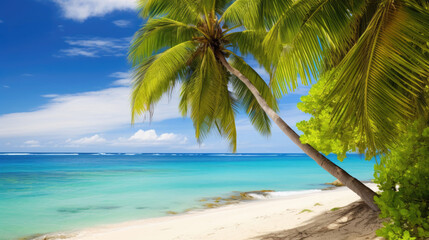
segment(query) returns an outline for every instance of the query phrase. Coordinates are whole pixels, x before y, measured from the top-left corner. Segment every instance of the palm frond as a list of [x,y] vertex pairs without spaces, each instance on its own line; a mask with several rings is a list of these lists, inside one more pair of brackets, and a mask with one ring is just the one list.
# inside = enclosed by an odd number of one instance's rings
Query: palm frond
[[179,73],[186,65],[196,48],[196,44],[191,41],[187,41],[171,48],[159,54],[149,58],[136,65],[134,69],[134,81],[132,97],[132,119],[133,123],[136,115],[140,115],[148,111],[151,111],[151,107],[161,98],[164,93],[168,92],[174,85]]
[[231,5],[233,1],[231,0],[216,0],[215,3],[216,4],[215,8],[216,12],[219,16],[223,16],[225,10]]
[[423,100],[418,100],[428,85],[429,73],[428,41],[429,25],[429,13],[424,9],[410,1],[401,2],[390,0],[386,0],[381,2],[379,7],[365,32],[339,65],[331,77],[338,80],[335,85],[330,97],[341,96],[340,100],[334,109],[334,117],[335,129],[340,129],[346,125],[357,125],[365,139],[360,146],[361,150],[367,148],[369,152],[375,153],[376,149],[387,151],[390,143],[394,143],[399,130],[398,126],[415,117],[417,108],[423,108],[427,103]]
[[349,45],[351,36],[353,29],[350,27],[356,16],[363,9],[363,4],[356,4],[356,1],[346,1],[328,0],[308,1],[302,0],[297,2],[287,9],[270,30],[263,43],[268,55],[271,56],[275,66],[274,74],[271,85],[277,97],[289,91],[293,91],[298,86],[298,79],[300,79],[302,84],[307,85],[313,77],[318,77],[319,73],[323,71],[323,60],[331,57],[328,55],[337,49],[344,49],[343,45]]
[[162,49],[174,46],[183,42],[191,40],[193,37],[198,35],[198,31],[193,27],[181,22],[167,18],[163,18],[159,19],[149,19],[143,27],[137,31],[133,39],[129,52],[129,60],[134,65],[143,59],[158,53]]
[[[232,75],[231,80],[234,91],[237,97],[240,102],[244,107],[248,115],[253,126],[262,134],[268,136],[271,132],[271,122],[269,118],[265,112],[258,103],[255,97],[245,85],[245,84],[236,77]],[[262,78],[241,58],[237,56],[233,55],[230,59],[230,64],[248,78],[252,83],[258,90],[263,98],[266,100],[268,104],[274,111],[278,111],[277,102],[275,98],[272,94],[268,86]]]
[[236,100],[233,95],[228,88],[228,83],[230,75],[223,66],[219,66],[222,73],[223,83],[224,83],[219,90],[219,101],[217,107],[216,113],[217,119],[215,123],[220,135],[229,140],[230,148],[232,152],[236,152],[237,148],[237,132],[235,122],[235,116],[238,111],[238,106],[239,104]]
[[219,71],[218,65],[213,52],[209,47],[201,55],[201,57],[195,59],[196,63],[196,67],[192,75],[187,83],[185,83],[184,87],[190,107],[190,116],[193,121],[195,130],[195,135],[198,141],[200,142],[205,139],[211,129],[216,118],[216,110],[220,101],[220,97],[218,93],[224,83],[222,83],[222,72]]
[[223,90],[224,92],[226,90],[223,94],[222,100],[219,106],[218,113],[218,117],[215,123],[221,136],[229,140],[229,144],[231,151],[235,153],[237,150],[237,131],[235,123],[235,117],[237,110],[237,104],[234,99],[230,92],[225,87]]
[[187,23],[196,25],[201,18],[201,13],[199,9],[199,0],[138,0],[138,7],[140,11],[140,16],[143,18],[154,18],[165,17]]
[[269,136],[271,133],[271,123],[270,119],[265,112],[261,108],[252,94],[244,84],[240,80],[233,76],[230,81],[231,81],[233,87],[234,93],[237,96],[238,100],[245,110],[248,115],[250,121],[256,130],[260,133],[265,136]]
[[279,16],[281,16],[283,12],[291,6],[293,2],[292,0],[235,0],[228,8],[224,13],[224,17],[225,21],[238,25],[242,25],[249,29],[263,29],[261,30],[269,29],[275,23]]
[[251,30],[245,30],[241,31],[230,33],[225,36],[225,40],[229,42],[232,47],[234,52],[239,52],[243,56],[251,55],[262,65],[263,65],[266,71],[269,72],[271,71],[271,61],[269,57],[266,53],[261,43],[262,43],[265,37],[265,32],[261,31]]

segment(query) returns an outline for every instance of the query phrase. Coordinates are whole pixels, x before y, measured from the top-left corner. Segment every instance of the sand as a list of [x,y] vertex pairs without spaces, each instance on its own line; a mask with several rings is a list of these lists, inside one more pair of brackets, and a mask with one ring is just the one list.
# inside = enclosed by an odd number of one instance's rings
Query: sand
[[[140,240],[145,239],[152,240],[246,240],[311,239],[377,239],[374,233],[381,225],[376,213],[372,212],[366,205],[359,201],[359,197],[351,191],[345,187],[338,187],[337,189],[272,199],[247,202],[178,215],[134,221],[88,229],[53,238],[49,237],[48,239],[93,240]],[[376,190],[376,185],[369,183],[369,187]]]

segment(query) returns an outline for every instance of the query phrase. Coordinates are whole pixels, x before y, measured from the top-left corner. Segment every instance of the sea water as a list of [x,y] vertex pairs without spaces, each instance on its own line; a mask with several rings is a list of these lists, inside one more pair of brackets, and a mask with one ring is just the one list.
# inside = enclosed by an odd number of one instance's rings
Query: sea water
[[[336,180],[305,154],[137,154],[69,153],[65,154],[53,153],[0,153],[0,239],[15,239],[29,235],[60,231],[67,231],[107,224],[166,215],[168,211],[182,212],[186,209],[202,205],[199,200],[207,197],[228,196],[234,191],[275,190],[281,192],[279,196],[299,191],[325,188],[324,183]],[[343,162],[339,162],[334,156],[330,158],[356,178],[363,180],[371,180],[373,173],[373,162],[364,160],[361,155],[349,155]]]

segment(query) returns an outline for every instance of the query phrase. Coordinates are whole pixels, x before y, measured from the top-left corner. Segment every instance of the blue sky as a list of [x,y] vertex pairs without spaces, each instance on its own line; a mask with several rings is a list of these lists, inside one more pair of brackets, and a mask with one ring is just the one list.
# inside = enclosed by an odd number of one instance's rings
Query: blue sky
[[[178,99],[176,90],[171,99],[165,98],[157,105],[152,122],[141,120],[131,127],[129,102],[130,90],[128,84],[130,67],[126,58],[127,48],[132,35],[142,25],[142,20],[137,17],[134,0],[5,0],[0,3],[0,152],[229,152],[228,144],[214,133],[200,145],[195,141],[192,123],[189,119],[181,117],[177,110]],[[252,127],[244,114],[238,114],[236,119],[238,132],[238,152],[301,152],[274,124],[271,137],[267,138],[259,135]],[[303,87],[280,100],[280,114],[291,126],[308,117],[297,109],[296,105],[300,97],[308,93],[308,87]],[[253,62],[253,66],[266,78],[266,74]]]

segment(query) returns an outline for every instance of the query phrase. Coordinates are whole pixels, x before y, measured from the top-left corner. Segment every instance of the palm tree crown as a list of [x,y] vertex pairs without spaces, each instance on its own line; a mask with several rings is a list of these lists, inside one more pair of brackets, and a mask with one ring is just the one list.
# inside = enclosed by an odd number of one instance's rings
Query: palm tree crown
[[183,116],[189,115],[194,124],[196,138],[201,142],[214,126],[222,136],[228,138],[232,151],[236,151],[237,134],[234,120],[239,107],[243,107],[249,116],[251,122],[259,132],[266,135],[270,134],[270,119],[258,104],[254,96],[237,77],[229,73],[218,58],[229,58],[230,64],[244,74],[258,90],[261,95],[272,109],[277,110],[277,103],[268,86],[265,82],[244,60],[238,53],[245,55],[252,49],[257,54],[256,50],[262,48],[256,44],[258,40],[262,42],[263,36],[258,31],[248,30],[243,31],[240,25],[229,26],[222,18],[223,11],[230,5],[231,1],[209,0],[139,0],[140,15],[148,20],[136,34],[133,40],[129,55],[130,60],[134,68],[134,84],[132,98],[132,106],[133,122],[135,116],[148,112],[152,113],[154,104],[166,93],[170,92],[177,85],[181,85],[180,103],[179,107]]
[[[270,89],[264,81],[236,52],[245,55],[250,53],[271,73],[271,64],[261,46],[266,30],[241,30],[241,22],[230,28],[230,22],[224,20],[224,13],[237,11],[243,1],[215,0],[140,0],[141,16],[148,19],[147,23],[136,33],[129,55],[134,67],[134,86],[132,102],[133,122],[135,114],[141,114],[148,111],[152,113],[152,107],[161,97],[165,93],[172,90],[179,79],[182,88],[180,107],[183,115],[189,114],[194,123],[197,140],[201,141],[215,125],[221,135],[229,139],[232,150],[236,152],[236,131],[234,118],[238,106],[244,106],[254,126],[263,134],[270,134],[270,119],[304,152],[326,170],[360,196],[374,210],[378,209],[374,202],[374,192],[324,156],[310,145],[301,142],[298,134],[277,114],[278,108]],[[265,12],[268,5],[280,10],[290,3],[283,0],[255,0],[256,5],[252,5],[253,9]],[[272,17],[262,19],[266,26],[270,25]]]

